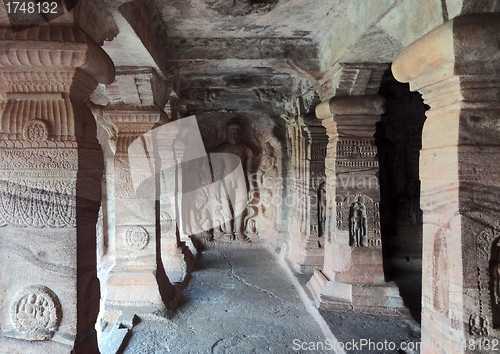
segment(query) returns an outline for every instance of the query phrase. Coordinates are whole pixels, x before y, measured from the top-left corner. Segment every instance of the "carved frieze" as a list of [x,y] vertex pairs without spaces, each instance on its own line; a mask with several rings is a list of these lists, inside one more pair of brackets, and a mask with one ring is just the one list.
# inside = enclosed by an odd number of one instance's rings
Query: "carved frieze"
[[41,228],[43,227],[54,228],[76,227],[76,180],[30,179],[17,179],[15,180],[0,180],[0,225],[4,226],[8,225],[16,227],[30,227]]

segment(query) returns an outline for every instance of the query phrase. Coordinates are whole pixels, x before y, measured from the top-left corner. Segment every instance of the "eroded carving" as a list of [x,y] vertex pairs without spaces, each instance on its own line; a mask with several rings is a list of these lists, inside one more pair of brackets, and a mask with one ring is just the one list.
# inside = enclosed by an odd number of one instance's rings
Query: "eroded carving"
[[149,242],[149,235],[147,231],[143,227],[139,226],[133,226],[127,230],[125,237],[126,242],[129,248],[135,251],[143,250],[147,246]]
[[324,180],[320,185],[318,189],[318,236],[322,237],[325,235],[326,229],[326,183]]
[[50,339],[58,328],[61,317],[61,307],[57,296],[47,287],[40,285],[34,285],[25,288],[18,292],[14,298],[11,308],[11,320],[16,330],[22,333],[23,339],[34,340],[46,340]]
[[48,131],[46,123],[41,120],[32,120],[26,124],[24,131],[24,138],[27,140],[35,141],[39,141],[46,140],[48,137]]
[[276,4],[277,4],[278,0],[205,0],[208,7],[216,11],[221,14],[225,15],[236,16],[243,16],[248,15],[254,13],[265,13],[271,11]]
[[44,227],[57,228],[76,227],[76,221],[76,180],[63,180],[17,179],[15,180],[0,180],[0,224],[9,225],[16,227],[31,227],[40,228]]

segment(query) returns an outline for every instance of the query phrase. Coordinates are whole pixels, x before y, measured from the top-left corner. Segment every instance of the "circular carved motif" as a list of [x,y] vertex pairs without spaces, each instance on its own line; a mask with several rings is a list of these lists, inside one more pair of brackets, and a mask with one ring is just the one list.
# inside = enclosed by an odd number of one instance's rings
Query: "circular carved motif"
[[41,285],[35,285],[23,289],[17,293],[12,304],[11,311],[11,319],[14,326],[17,330],[24,333],[27,339],[34,340],[46,340],[51,338],[58,327],[60,319],[60,310],[61,306],[57,297],[49,288]]
[[168,212],[162,211],[160,214],[160,220],[162,232],[166,232],[171,231],[174,225],[173,219],[172,218]]
[[48,136],[48,132],[46,124],[43,121],[39,120],[33,120],[29,122],[28,122],[25,127],[24,134],[25,139],[32,141],[39,141],[46,140]]
[[143,227],[137,226],[132,226],[126,233],[126,242],[129,247],[134,250],[140,250],[144,249],[147,245],[149,241],[149,235],[147,231]]

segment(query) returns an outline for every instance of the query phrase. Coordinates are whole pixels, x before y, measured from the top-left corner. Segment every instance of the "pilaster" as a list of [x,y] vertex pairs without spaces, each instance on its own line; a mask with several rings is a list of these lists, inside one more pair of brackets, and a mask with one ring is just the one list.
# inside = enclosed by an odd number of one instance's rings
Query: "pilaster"
[[463,346],[466,342],[500,338],[499,266],[500,262],[499,247],[500,233],[498,192],[500,188],[499,167],[500,150],[498,118],[500,114],[500,54],[498,47],[500,36],[500,16],[495,13],[458,17],[444,24],[413,43],[396,58],[392,67],[395,78],[402,82],[409,82],[411,90],[421,92],[425,102],[431,107],[424,125],[420,158],[421,206],[423,213],[423,278],[422,301],[422,343],[429,353],[438,351],[434,343],[440,343],[446,353],[472,352],[472,346]]
[[99,308],[99,284],[96,274],[96,222],[100,203],[103,166],[102,152],[96,138],[96,125],[93,117],[85,102],[99,82],[110,83],[114,76],[114,66],[108,56],[78,27],[67,24],[45,25],[14,33],[7,27],[0,28],[0,40],[3,50],[0,60],[0,90],[4,100],[0,125],[0,223],[2,235],[0,245],[0,326],[2,334],[0,346],[4,352],[27,351],[69,353],[88,353],[97,351],[95,324]]

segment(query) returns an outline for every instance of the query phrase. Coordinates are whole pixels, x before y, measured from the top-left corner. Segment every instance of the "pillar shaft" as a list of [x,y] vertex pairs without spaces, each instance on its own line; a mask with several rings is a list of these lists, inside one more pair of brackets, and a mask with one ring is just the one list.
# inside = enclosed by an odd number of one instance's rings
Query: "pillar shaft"
[[421,205],[423,212],[423,268],[422,317],[423,345],[429,348],[427,352],[438,352],[432,344],[439,342],[447,353],[470,352],[463,347],[464,341],[500,337],[498,328],[500,324],[499,281],[498,271],[500,260],[498,241],[500,234],[498,192],[500,188],[499,166],[500,150],[498,119],[500,115],[500,54],[498,50],[500,19],[498,14],[482,14],[455,18],[413,43],[397,57],[393,65],[394,76],[400,81],[410,83],[411,90],[421,92],[425,101],[430,107],[424,127],[420,159]]
[[0,308],[1,330],[0,346],[4,352],[30,351],[69,353],[73,348],[77,354],[97,351],[95,324],[99,307],[99,285],[96,274],[96,224],[100,201],[103,166],[102,152],[96,138],[96,127],[94,119],[85,102],[99,82],[109,83],[113,80],[114,68],[108,56],[83,31],[72,25],[43,25],[24,32],[13,33],[7,28],[0,28],[0,40],[4,49],[0,61],[1,96],[6,97],[0,123],[0,224],[2,228],[2,240],[0,244],[0,298],[3,304]]
[[319,105],[316,110],[316,114],[322,121],[330,140],[327,148],[326,171],[327,178],[326,189],[327,216],[325,258],[323,271],[316,271],[309,284],[321,306],[339,309],[355,309],[368,312],[382,313],[400,311],[405,311],[397,287],[386,283],[383,269],[382,246],[380,230],[380,193],[377,175],[378,165],[374,136],[377,122],[384,111],[384,99],[379,96],[350,96],[346,97],[335,97]]

